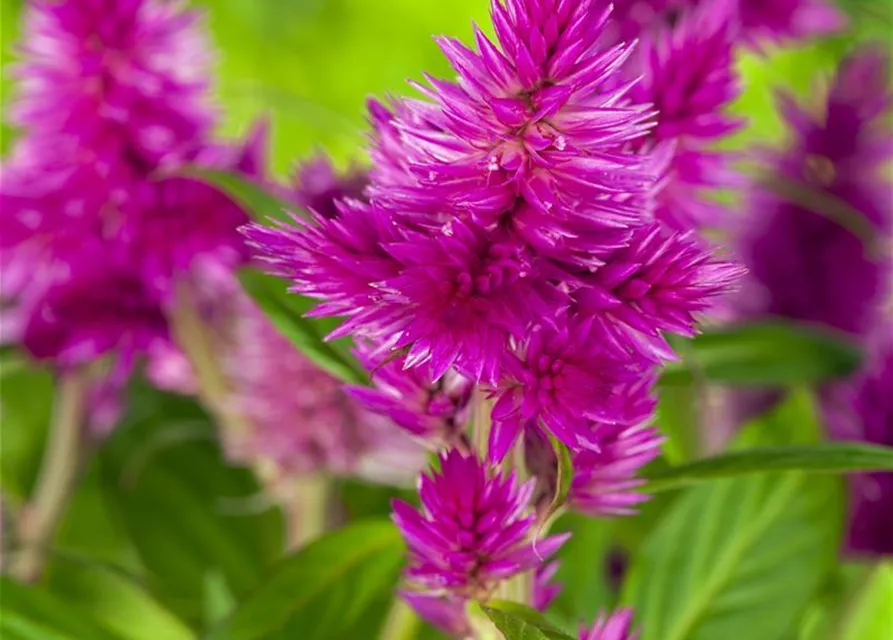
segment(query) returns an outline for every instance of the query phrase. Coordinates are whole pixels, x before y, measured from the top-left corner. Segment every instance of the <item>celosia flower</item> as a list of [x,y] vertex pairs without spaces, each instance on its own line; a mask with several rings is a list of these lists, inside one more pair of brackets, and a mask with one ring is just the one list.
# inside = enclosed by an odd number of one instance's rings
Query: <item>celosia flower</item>
[[320,154],[301,164],[298,168],[293,198],[301,207],[315,212],[325,218],[336,218],[339,214],[336,203],[346,198],[357,199],[364,199],[364,191],[369,181],[366,173],[354,166],[343,175],[337,174],[329,159],[324,154]]
[[70,274],[61,281],[49,283],[45,288],[26,298],[24,303],[28,319],[23,329],[22,344],[32,356],[39,359],[50,359],[64,366],[83,364],[115,350],[131,355],[144,351],[157,342],[168,339],[167,323],[157,297],[124,262],[99,254],[73,266]]
[[[847,26],[847,18],[840,8],[832,0],[740,0],[739,14],[743,29],[743,34],[749,42],[759,45],[764,40],[774,41],[799,40],[829,35],[838,32]],[[699,0],[704,3],[710,0]]]
[[533,591],[531,603],[534,608],[540,611],[545,611],[555,600],[563,589],[563,585],[559,583],[553,582],[559,568],[559,561],[553,561],[542,565],[535,571],[533,582]]
[[411,582],[432,591],[444,590],[475,600],[487,600],[501,582],[517,574],[535,569],[558,549],[567,538],[565,534],[534,540],[535,526],[534,516],[525,514],[533,491],[533,481],[520,485],[513,475],[492,474],[475,456],[464,456],[455,449],[441,456],[441,470],[422,477],[419,492],[422,504],[421,513],[403,501],[394,501],[394,518],[410,549],[410,564],[406,574]]
[[737,302],[742,317],[779,316],[831,327],[859,337],[871,334],[878,318],[877,312],[891,283],[891,259],[887,248],[893,229],[893,203],[889,196],[889,181],[882,176],[882,166],[893,158],[890,133],[883,124],[891,103],[886,54],[872,49],[859,51],[841,63],[822,113],[816,116],[784,95],[779,103],[793,135],[792,144],[782,151],[762,153],[758,158],[767,171],[756,178],[749,191],[748,214],[737,233],[738,254],[751,273]]
[[636,640],[640,634],[631,630],[633,613],[631,609],[621,609],[609,615],[601,614],[590,629],[581,629],[580,640]]
[[722,111],[740,95],[740,82],[734,67],[733,47],[738,26],[736,11],[738,5],[732,0],[721,0],[684,11],[674,25],[662,25],[648,30],[627,66],[627,75],[642,78],[630,90],[636,102],[652,103],[657,111],[657,125],[640,145],[645,149],[668,144],[661,152],[669,155],[663,168],[660,193],[655,214],[658,220],[678,230],[700,228],[716,221],[722,210],[704,194],[707,189],[731,186],[735,181],[729,166],[730,155],[709,151],[708,146],[743,126],[743,119],[730,117]]
[[[893,383],[893,355],[888,336],[886,345],[876,345],[870,365],[854,379],[831,389],[823,400],[832,436],[839,439],[864,441],[885,446],[893,446]],[[847,551],[853,555],[893,556],[893,471],[853,475],[850,479],[850,511],[846,544]]]
[[362,363],[366,369],[372,372],[373,387],[353,386],[348,388],[348,392],[366,409],[389,419],[398,426],[435,447],[455,446],[467,427],[469,404],[473,388],[470,380],[453,371],[448,371],[435,382],[429,370],[422,367],[415,369],[405,369],[399,361],[383,362],[383,357],[367,344],[357,352]]
[[622,244],[626,227],[642,223],[653,183],[653,170],[648,159],[625,151],[625,145],[647,132],[650,113],[644,105],[629,105],[624,97],[627,88],[614,81],[630,50],[624,45],[602,50],[598,44],[610,9],[596,9],[595,2],[532,2],[524,0],[493,1],[492,16],[501,49],[476,30],[477,53],[450,37],[437,40],[459,76],[458,84],[429,78],[433,88],[418,87],[432,102],[406,101],[406,109],[416,117],[398,120],[403,146],[409,149],[408,168],[419,184],[388,190],[409,214],[413,195],[417,194],[423,207],[433,196],[459,215],[468,215],[484,227],[498,222],[536,249],[560,260],[589,262],[597,251]]
[[635,513],[635,505],[648,500],[648,496],[637,491],[646,481],[637,477],[639,470],[660,455],[660,446],[664,439],[655,429],[636,425],[627,427],[602,427],[597,429],[599,446],[599,451],[582,450],[573,455],[574,474],[568,500],[572,509],[594,516],[615,516]]
[[18,102],[10,109],[10,121],[32,134],[75,143],[85,161],[113,174],[125,157],[138,168],[151,169],[193,150],[211,129],[212,119],[205,103],[208,89],[209,51],[198,13],[184,11],[181,4],[154,0],[35,0],[26,11],[21,50],[25,59],[14,71],[20,80]]
[[492,462],[501,461],[523,430],[540,425],[571,448],[597,448],[597,439],[588,427],[587,419],[614,424],[626,414],[626,407],[618,405],[619,389],[647,376],[647,370],[639,361],[620,358],[605,351],[603,343],[592,336],[593,318],[569,319],[554,326],[542,325],[532,330],[526,340],[519,344],[515,356],[509,356],[505,368],[505,376],[497,389],[498,399],[492,411],[493,426],[490,434],[489,453]]
[[741,268],[733,262],[717,259],[689,234],[666,232],[657,223],[636,230],[627,247],[617,250],[605,259],[605,264],[579,277],[582,285],[572,296],[580,311],[587,316],[593,316],[600,330],[608,340],[619,343],[655,360],[674,358],[672,350],[664,338],[665,332],[691,336],[695,334],[696,315],[708,310],[718,296],[728,292],[743,273]]
[[402,454],[398,468],[389,470],[388,477],[407,476],[421,466],[420,450],[412,446],[393,425],[363,411],[345,392],[340,382],[325,372],[299,352],[277,330],[256,306],[237,290],[239,301],[226,321],[229,327],[222,346],[223,368],[229,379],[233,395],[225,408],[238,414],[248,423],[248,433],[227,433],[227,450],[234,459],[250,463],[263,462],[277,471],[277,475],[285,477],[323,471],[343,475],[356,475],[366,463],[369,457],[395,448]]

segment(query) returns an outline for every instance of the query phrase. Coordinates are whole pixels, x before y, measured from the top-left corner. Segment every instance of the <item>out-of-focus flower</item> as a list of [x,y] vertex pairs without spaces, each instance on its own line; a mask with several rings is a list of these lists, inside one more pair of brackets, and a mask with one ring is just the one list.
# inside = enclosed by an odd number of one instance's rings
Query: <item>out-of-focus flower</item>
[[[848,22],[846,16],[836,3],[830,0],[739,0],[740,6],[739,12],[743,36],[751,43],[759,46],[763,41],[782,42],[793,40],[802,40],[830,35],[839,31],[846,27]],[[699,0],[706,3],[711,0]]]
[[474,637],[470,622],[466,612],[467,600],[459,596],[451,594],[438,594],[404,590],[399,595],[405,601],[425,620],[438,629],[456,638],[466,640]]
[[633,611],[629,609],[621,609],[609,615],[600,615],[591,628],[580,630],[580,640],[636,640],[640,635],[632,630]]
[[10,120],[31,135],[47,136],[60,145],[74,144],[85,161],[113,175],[125,157],[138,170],[149,171],[191,152],[209,133],[213,119],[207,105],[210,53],[198,12],[184,11],[181,4],[154,0],[36,0],[26,12],[21,49],[24,59],[13,72],[20,81],[17,102],[10,109]]
[[759,157],[767,171],[757,176],[749,191],[748,213],[737,236],[737,252],[751,274],[736,302],[743,317],[778,316],[828,327],[859,337],[872,333],[891,281],[891,255],[887,249],[893,229],[893,210],[889,181],[882,176],[882,166],[893,158],[890,132],[883,125],[883,114],[889,111],[891,96],[888,83],[888,59],[883,52],[865,48],[842,62],[820,115],[797,105],[789,95],[780,97],[780,106],[794,136],[788,149],[763,152]]
[[533,491],[533,482],[518,484],[514,475],[493,474],[475,456],[464,456],[454,449],[441,456],[441,470],[422,477],[419,492],[422,504],[421,513],[403,501],[394,501],[394,519],[403,534],[411,553],[410,565],[406,573],[407,579],[424,590],[438,591],[445,590],[474,600],[488,600],[501,582],[523,572],[535,569],[558,549],[568,537],[562,534],[534,541],[535,516],[525,514]]
[[301,207],[315,212],[325,218],[336,218],[339,214],[336,203],[347,198],[364,200],[364,192],[369,180],[366,172],[356,167],[352,167],[343,175],[336,172],[327,156],[320,154],[301,164],[298,168],[293,198]]
[[553,582],[559,568],[559,561],[553,561],[542,565],[535,571],[533,582],[533,593],[531,601],[533,607],[540,611],[545,611],[559,595],[563,588],[563,584]]
[[[823,401],[832,436],[839,439],[864,441],[880,445],[893,446],[893,369],[893,349],[888,335],[887,343],[874,352],[871,364],[854,379],[836,386],[827,392]],[[893,556],[893,472],[856,474],[850,478],[850,512],[846,545],[847,551],[854,555]]]

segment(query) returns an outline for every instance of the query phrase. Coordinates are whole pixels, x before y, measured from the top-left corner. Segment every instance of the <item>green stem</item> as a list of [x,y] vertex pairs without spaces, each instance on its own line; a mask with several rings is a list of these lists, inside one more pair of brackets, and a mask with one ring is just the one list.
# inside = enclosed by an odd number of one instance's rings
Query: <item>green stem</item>
[[286,538],[287,548],[293,551],[301,548],[327,530],[332,485],[331,479],[322,473],[295,478],[289,484],[289,489],[282,501],[286,522]]
[[474,449],[474,453],[482,460],[486,460],[488,456],[489,442],[491,427],[491,403],[480,389],[476,389],[473,394],[472,399],[472,444]]
[[411,607],[404,602],[399,596],[396,596],[381,631],[380,640],[413,640],[421,626],[421,620]]
[[11,574],[23,582],[34,582],[41,577],[48,547],[64,513],[69,498],[73,492],[84,449],[84,419],[89,378],[85,370],[60,375],[56,406],[36,486],[28,503],[21,511],[18,533],[18,553],[11,563]]

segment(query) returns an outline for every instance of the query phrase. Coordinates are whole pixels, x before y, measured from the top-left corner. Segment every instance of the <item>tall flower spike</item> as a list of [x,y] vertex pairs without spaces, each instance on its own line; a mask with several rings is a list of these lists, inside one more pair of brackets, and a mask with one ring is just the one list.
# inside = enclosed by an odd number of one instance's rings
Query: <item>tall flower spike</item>
[[487,227],[497,222],[509,228],[528,244],[561,260],[590,262],[599,250],[622,243],[627,226],[638,224],[646,217],[655,171],[648,160],[623,150],[626,144],[647,132],[650,113],[645,105],[629,105],[624,97],[628,87],[616,81],[630,50],[625,44],[602,50],[598,43],[611,9],[598,9],[594,0],[571,2],[555,0],[493,0],[492,12],[499,48],[476,29],[477,53],[450,37],[437,40],[459,76],[458,84],[429,78],[432,88],[418,87],[432,102],[412,100],[405,103],[413,118],[398,118],[402,141],[410,151],[409,169],[419,184],[393,188],[393,197],[407,204],[416,194],[422,203],[434,196],[461,215],[471,216],[477,223]]
[[885,122],[893,97],[889,88],[889,58],[885,52],[868,48],[856,52],[842,62],[831,86],[823,112],[818,117],[787,96],[780,96],[780,107],[794,138],[785,150],[761,152],[755,159],[768,169],[749,185],[747,211],[751,212],[736,231],[737,252],[751,273],[736,303],[742,317],[779,316],[827,326],[861,338],[872,333],[879,320],[878,311],[891,284],[891,257],[886,249],[893,233],[893,203],[889,196],[890,183],[881,170],[892,157],[893,139]]
[[441,456],[441,470],[421,478],[419,492],[422,504],[421,513],[403,501],[394,501],[394,518],[410,549],[410,564],[406,574],[408,580],[424,590],[445,591],[470,599],[485,601],[491,597],[499,584],[513,576],[536,568],[562,545],[568,536],[563,534],[534,541],[535,524],[533,515],[525,515],[533,489],[532,481],[519,486],[514,475],[491,474],[483,464],[473,456],[464,456],[454,449]]
[[609,615],[601,614],[590,629],[582,629],[580,635],[580,640],[635,640],[639,637],[639,633],[632,631],[632,622],[633,612],[629,609],[621,609]]
[[[890,393],[893,382],[893,338],[887,335],[885,344],[880,344],[868,368],[853,379],[832,389],[823,400],[832,436],[839,439],[863,441],[893,447],[893,397]],[[850,512],[846,540],[846,551],[855,556],[893,556],[893,471],[853,475],[850,479]]]
[[14,72],[21,81],[18,102],[11,110],[10,120],[32,135],[46,135],[62,141],[73,141],[91,163],[111,169],[124,155],[150,169],[196,147],[210,130],[213,118],[205,103],[210,56],[198,13],[183,10],[181,4],[156,0],[35,0],[26,14],[21,51],[25,59]]

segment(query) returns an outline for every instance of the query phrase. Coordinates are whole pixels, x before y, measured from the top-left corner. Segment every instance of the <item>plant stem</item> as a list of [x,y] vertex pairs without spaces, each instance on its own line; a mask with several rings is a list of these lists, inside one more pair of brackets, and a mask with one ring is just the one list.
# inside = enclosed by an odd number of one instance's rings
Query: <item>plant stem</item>
[[48,546],[63,515],[69,498],[73,491],[83,452],[84,428],[84,418],[89,378],[85,369],[60,375],[55,409],[41,466],[36,485],[29,502],[21,511],[18,534],[18,552],[11,565],[11,574],[23,582],[33,582],[39,579],[42,573]]
[[476,389],[473,393],[472,400],[472,445],[475,453],[481,460],[486,460],[488,452],[491,427],[491,403],[480,389]]
[[322,473],[298,477],[290,482],[287,495],[283,496],[282,504],[286,522],[286,540],[287,548],[292,551],[299,549],[326,531],[331,497],[331,479]]
[[381,631],[380,640],[412,640],[416,637],[418,629],[421,627],[421,620],[411,607],[402,600],[399,596],[395,596],[394,600]]
[[181,283],[176,290],[175,306],[170,319],[174,335],[179,346],[186,355],[197,378],[198,393],[207,410],[212,414],[220,426],[232,431],[230,437],[244,434],[249,431],[249,425],[239,412],[226,409],[231,394],[230,383],[221,367],[216,347],[212,339],[212,331],[202,319],[198,310],[191,299],[189,287]]

